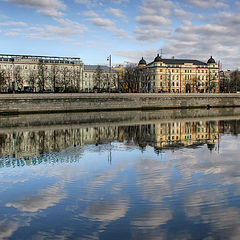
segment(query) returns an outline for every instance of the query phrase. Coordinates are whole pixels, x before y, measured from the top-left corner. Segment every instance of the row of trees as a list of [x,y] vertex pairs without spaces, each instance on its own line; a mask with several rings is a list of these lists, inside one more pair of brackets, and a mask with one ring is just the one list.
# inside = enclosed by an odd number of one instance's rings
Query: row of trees
[[220,92],[222,92],[235,93],[240,91],[240,72],[238,69],[234,71],[230,74],[230,77],[224,75],[220,78],[219,89],[220,87]]
[[[32,69],[26,70],[20,68],[22,67],[17,66],[13,69],[0,69],[0,91],[3,92],[23,91],[36,92],[52,91],[55,92],[77,92],[81,90],[80,82],[82,78],[82,73],[80,67],[76,68],[76,67],[71,68],[67,66],[61,67],[56,65],[52,65],[49,69],[44,63],[39,63],[36,69]],[[27,89],[24,89],[24,82],[28,86]]]
[[95,89],[98,89],[98,91],[118,91],[119,89],[119,76],[117,72],[116,71],[112,72],[110,68],[110,70],[109,72],[103,71],[103,70],[99,64],[94,72],[93,83]]

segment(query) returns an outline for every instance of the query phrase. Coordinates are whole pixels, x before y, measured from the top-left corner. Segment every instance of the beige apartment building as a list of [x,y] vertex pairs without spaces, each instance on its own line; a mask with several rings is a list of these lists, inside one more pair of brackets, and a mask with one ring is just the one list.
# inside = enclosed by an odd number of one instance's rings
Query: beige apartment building
[[150,88],[153,92],[160,92],[183,93],[215,93],[219,92],[219,66],[212,57],[205,63],[197,60],[179,59],[164,59],[158,54],[154,61],[147,64],[143,57],[139,62],[138,67],[151,75]]
[[53,91],[51,92],[60,91],[65,91],[69,90],[80,91],[83,89],[83,63],[80,58],[60,57],[41,56],[21,55],[16,55],[0,54],[0,88],[1,92],[16,91],[27,91],[32,92]]
[[97,65],[84,65],[83,82],[83,91],[87,92],[91,92],[95,89],[109,90],[109,89],[113,91],[117,89],[118,87],[118,72],[115,70],[107,66]]

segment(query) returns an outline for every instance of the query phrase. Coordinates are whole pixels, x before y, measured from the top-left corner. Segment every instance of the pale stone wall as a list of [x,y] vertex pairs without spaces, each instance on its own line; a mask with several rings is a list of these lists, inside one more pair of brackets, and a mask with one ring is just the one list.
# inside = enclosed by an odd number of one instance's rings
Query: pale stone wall
[[107,93],[99,94],[80,94],[75,94],[2,94],[0,96],[0,113],[26,113],[55,112],[88,111],[122,110],[162,109],[171,108],[186,108],[219,107],[235,107],[240,106],[240,94],[165,94],[111,94]]

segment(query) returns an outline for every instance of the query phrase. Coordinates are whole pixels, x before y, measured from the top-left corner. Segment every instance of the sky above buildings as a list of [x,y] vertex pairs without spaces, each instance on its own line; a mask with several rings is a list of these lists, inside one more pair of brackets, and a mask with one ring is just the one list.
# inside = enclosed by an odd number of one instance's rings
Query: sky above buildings
[[221,61],[223,69],[234,69],[240,67],[240,1],[227,0],[101,0],[0,0],[0,53],[80,57],[85,64],[108,64],[107,58],[111,53],[113,64],[132,62],[138,62],[142,56],[149,62],[153,60],[157,53],[162,53],[164,58],[185,58],[206,61],[212,55],[216,61]]

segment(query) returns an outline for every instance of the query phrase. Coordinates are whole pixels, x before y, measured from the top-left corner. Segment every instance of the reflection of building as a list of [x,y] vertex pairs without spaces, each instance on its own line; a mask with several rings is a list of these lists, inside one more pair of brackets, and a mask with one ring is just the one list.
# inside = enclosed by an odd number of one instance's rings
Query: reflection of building
[[82,80],[83,64],[80,58],[60,57],[39,56],[21,55],[12,55],[0,54],[0,72],[1,82],[6,83],[1,88],[2,91],[10,91],[14,90],[21,91],[54,91],[58,90],[61,91],[69,89],[74,89],[77,91],[81,90],[82,84]]
[[190,146],[202,144],[215,145],[218,140],[218,135],[219,131],[218,126],[218,122],[214,121],[211,122],[207,121],[185,122],[177,121],[172,122],[158,124],[157,123],[155,127],[156,131],[156,142],[155,147],[158,149],[169,147],[185,146]]
[[93,88],[96,87],[102,89],[108,89],[108,88],[112,89],[112,90],[117,88],[118,86],[118,76],[117,72],[109,67],[105,66],[95,65],[86,65],[84,66],[83,83],[83,90],[86,92],[93,91]]
[[212,57],[205,63],[197,60],[177,59],[163,59],[158,54],[154,61],[148,64],[146,62],[143,58],[140,60],[138,65],[140,69],[144,70],[146,76],[147,71],[151,75],[148,89],[150,89],[154,92],[170,92],[174,93],[197,92],[219,92],[219,68],[215,61]]
[[120,128],[119,132],[122,140],[125,139],[127,144],[131,143],[137,144],[141,147],[145,147],[148,145],[153,146],[157,150],[168,148],[174,148],[192,146],[200,145],[204,144],[208,144],[208,146],[212,146],[216,144],[218,140],[219,129],[217,121],[194,121],[189,122],[179,121],[168,121],[170,122],[165,122],[148,125],[125,127]]
[[[42,131],[17,131],[9,133],[0,133],[0,157],[12,157],[17,159],[41,156],[46,153],[55,152],[59,152],[70,147],[82,146],[86,144],[96,144],[94,145],[105,144],[117,140],[127,145],[136,145],[142,148],[149,146],[154,147],[156,151],[169,148],[189,147],[193,147],[198,145],[207,144],[210,149],[212,149],[219,139],[219,125],[217,121],[182,121],[173,121],[161,122],[153,124],[144,125],[126,126],[96,127],[88,127],[72,129],[73,128],[63,129],[54,129]],[[236,129],[231,123],[232,129]],[[75,150],[79,152],[79,148]],[[0,166],[2,163],[1,159]]]
[[117,127],[99,127],[97,128],[90,128],[68,129],[49,130],[43,131],[21,131],[10,133],[0,133],[0,157],[9,156],[13,156],[17,158],[22,157],[37,156],[46,153],[53,152],[57,152],[63,149],[73,146],[81,146],[85,144],[98,144],[105,143],[109,141],[117,140],[118,134]]

